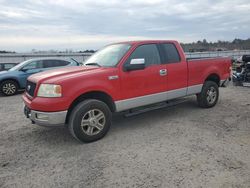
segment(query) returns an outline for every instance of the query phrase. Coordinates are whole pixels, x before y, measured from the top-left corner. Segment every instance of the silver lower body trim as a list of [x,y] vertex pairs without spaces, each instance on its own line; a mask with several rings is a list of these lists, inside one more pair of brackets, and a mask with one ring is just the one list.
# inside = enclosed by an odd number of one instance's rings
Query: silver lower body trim
[[186,96],[187,92],[187,87],[179,89],[178,89],[165,92],[166,93],[166,97],[165,100],[162,101],[169,100],[181,97]]
[[42,126],[50,127],[57,126],[61,126],[65,124],[66,117],[67,115],[67,111],[51,112],[44,112],[31,110],[29,114],[28,113],[28,118],[36,124]]
[[198,84],[200,85],[189,86],[187,90],[187,95],[190,95],[200,93],[202,89],[203,85],[204,84]]
[[189,95],[200,93],[202,88],[203,84],[198,84],[200,85],[189,86],[191,87],[186,87],[178,89],[165,92],[158,93],[149,95],[132,98],[118,101],[115,102],[116,110],[118,112],[142,106],[144,106],[160,102],[182,97]]

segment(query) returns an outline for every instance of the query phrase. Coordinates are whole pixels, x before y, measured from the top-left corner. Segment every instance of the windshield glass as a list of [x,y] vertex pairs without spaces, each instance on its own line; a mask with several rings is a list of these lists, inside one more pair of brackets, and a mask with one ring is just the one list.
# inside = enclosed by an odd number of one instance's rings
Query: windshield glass
[[10,69],[7,71],[18,71],[19,70],[25,65],[32,60],[27,60],[23,62],[22,62]]
[[84,63],[84,65],[96,65],[104,67],[113,67],[117,65],[117,64],[120,60],[125,54],[129,49],[132,46],[129,44],[115,44],[113,45],[107,46],[100,50],[94,54],[88,59]]

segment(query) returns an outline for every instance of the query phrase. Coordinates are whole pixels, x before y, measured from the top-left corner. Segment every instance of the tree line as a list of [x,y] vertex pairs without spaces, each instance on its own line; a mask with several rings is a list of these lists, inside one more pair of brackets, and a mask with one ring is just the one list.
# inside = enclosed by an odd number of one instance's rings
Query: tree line
[[235,50],[249,50],[250,48],[250,38],[245,40],[236,38],[232,41],[223,41],[219,40],[216,42],[207,42],[206,38],[201,41],[200,40],[196,42],[188,43],[181,43],[181,45],[183,48],[185,52],[197,52],[212,51],[216,51]]

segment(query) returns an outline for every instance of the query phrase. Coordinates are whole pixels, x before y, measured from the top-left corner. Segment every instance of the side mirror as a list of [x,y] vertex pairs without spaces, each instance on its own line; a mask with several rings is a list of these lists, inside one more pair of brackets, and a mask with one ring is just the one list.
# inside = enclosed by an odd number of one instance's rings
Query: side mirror
[[143,58],[139,58],[141,59],[131,59],[130,64],[125,65],[125,67],[124,67],[126,71],[140,70],[145,69],[145,59]]
[[30,69],[26,69],[25,67],[21,69],[22,72],[26,72]]

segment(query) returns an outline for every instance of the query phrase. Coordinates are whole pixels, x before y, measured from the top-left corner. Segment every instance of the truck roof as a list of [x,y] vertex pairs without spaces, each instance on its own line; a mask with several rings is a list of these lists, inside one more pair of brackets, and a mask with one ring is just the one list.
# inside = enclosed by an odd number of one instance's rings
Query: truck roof
[[127,44],[125,43],[133,45],[136,44],[141,44],[156,43],[177,43],[177,41],[175,40],[138,40],[134,41],[127,41],[115,43],[113,44]]

